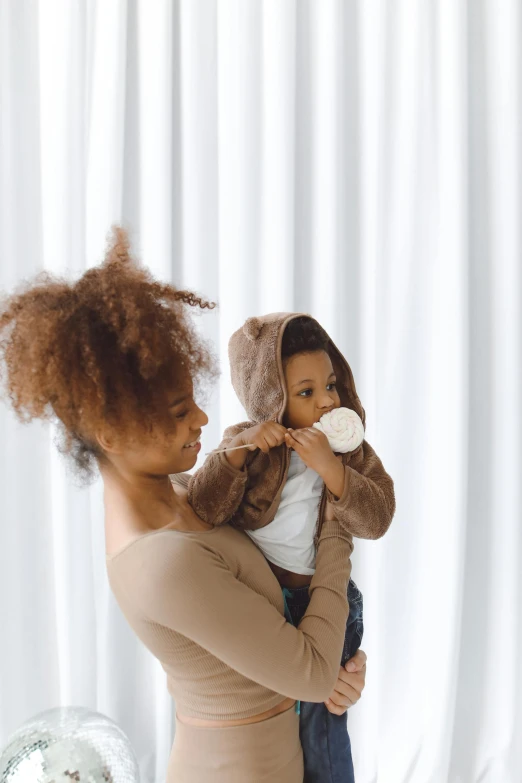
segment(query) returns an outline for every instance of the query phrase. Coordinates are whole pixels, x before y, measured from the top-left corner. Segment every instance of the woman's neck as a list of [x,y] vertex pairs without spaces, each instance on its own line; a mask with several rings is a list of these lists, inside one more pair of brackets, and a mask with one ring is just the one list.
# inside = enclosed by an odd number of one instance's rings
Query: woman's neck
[[210,526],[203,522],[195,513],[186,500],[186,491],[181,488],[177,491],[173,486],[169,476],[150,477],[125,474],[111,466],[102,466],[101,470],[104,486],[105,527],[107,553],[111,554],[120,549],[132,540],[148,533],[168,527],[174,529],[191,532],[208,530]]
[[181,503],[172,486],[169,476],[154,476],[131,474],[116,468],[111,465],[103,466],[101,470],[104,486],[104,501],[107,514],[115,509],[131,511],[135,515],[143,519],[145,526],[153,529],[162,527],[172,521],[173,516],[181,511]]

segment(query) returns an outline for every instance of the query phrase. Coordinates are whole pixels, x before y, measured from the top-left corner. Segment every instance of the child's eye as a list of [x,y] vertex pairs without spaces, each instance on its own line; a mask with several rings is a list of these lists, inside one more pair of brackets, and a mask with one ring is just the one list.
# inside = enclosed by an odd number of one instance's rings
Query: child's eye
[[298,396],[308,397],[312,395],[313,391],[310,389],[305,389],[300,392]]
[[333,390],[336,388],[336,382],[331,382],[333,383],[328,384],[327,389],[328,391]]

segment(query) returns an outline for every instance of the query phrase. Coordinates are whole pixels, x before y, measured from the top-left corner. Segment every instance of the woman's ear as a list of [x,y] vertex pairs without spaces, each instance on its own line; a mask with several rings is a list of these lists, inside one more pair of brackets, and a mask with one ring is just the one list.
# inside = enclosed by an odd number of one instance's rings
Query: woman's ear
[[120,451],[116,444],[114,439],[106,432],[98,432],[96,435],[96,440],[99,446],[103,452],[111,454],[116,454]]

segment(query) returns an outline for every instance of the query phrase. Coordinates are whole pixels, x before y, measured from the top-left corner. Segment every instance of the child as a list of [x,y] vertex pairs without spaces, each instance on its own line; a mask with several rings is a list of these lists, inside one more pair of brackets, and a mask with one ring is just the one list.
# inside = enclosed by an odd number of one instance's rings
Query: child
[[[365,413],[358,398],[350,367],[322,327],[310,316],[292,313],[250,318],[232,337],[228,346],[233,386],[251,421],[227,428],[220,450],[252,443],[251,447],[211,455],[189,483],[189,501],[201,518],[216,526],[227,522],[246,531],[264,553],[285,594],[288,618],[297,627],[306,611],[309,602],[308,589],[315,566],[315,545],[324,517],[327,500],[340,523],[357,538],[376,539],[385,534],[395,512],[393,481],[366,440],[354,451],[335,456],[324,434],[311,426],[326,413],[341,406],[353,409],[365,424]],[[345,718],[331,714],[323,704],[301,704],[300,732],[305,764],[306,783],[325,783],[337,776],[348,783],[353,780],[353,765]],[[341,666],[355,654],[361,643],[363,630],[362,595],[350,579],[348,598],[350,608]]]

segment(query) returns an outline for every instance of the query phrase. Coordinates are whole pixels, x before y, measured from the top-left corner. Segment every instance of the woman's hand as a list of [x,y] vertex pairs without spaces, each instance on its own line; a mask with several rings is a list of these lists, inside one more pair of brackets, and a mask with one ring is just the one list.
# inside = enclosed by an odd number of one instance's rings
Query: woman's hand
[[341,667],[339,671],[339,676],[333,691],[329,699],[324,703],[327,708],[332,714],[339,715],[343,715],[352,706],[357,703],[360,698],[365,685],[366,669],[366,663],[367,657],[363,650],[358,650],[356,654],[346,663],[345,667]]

